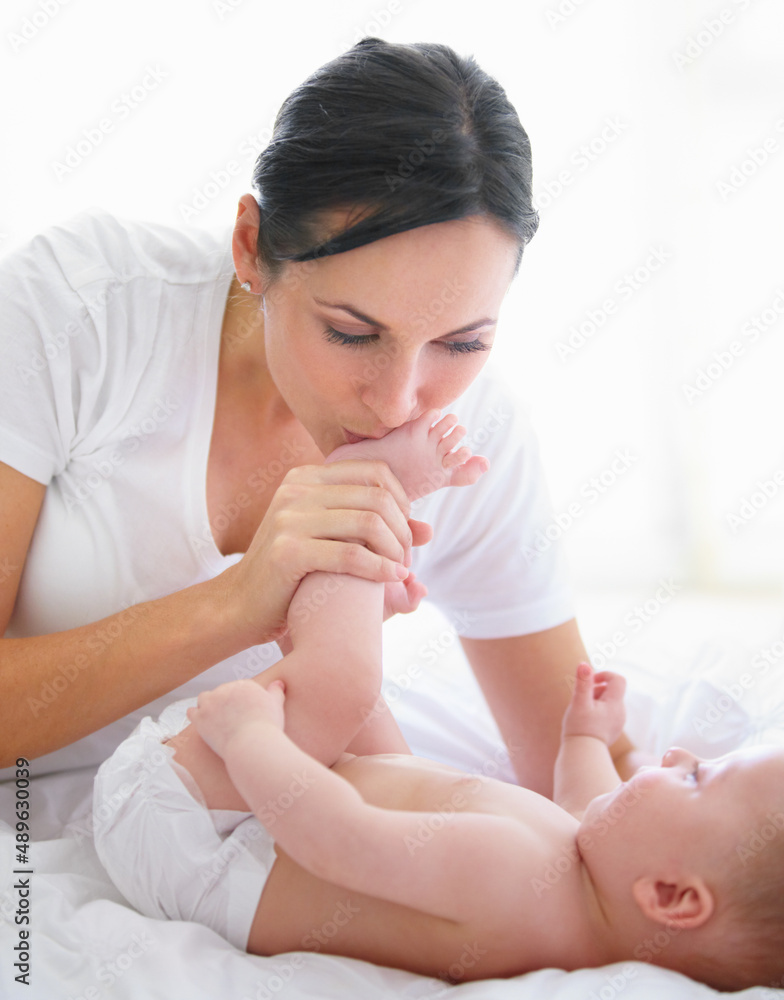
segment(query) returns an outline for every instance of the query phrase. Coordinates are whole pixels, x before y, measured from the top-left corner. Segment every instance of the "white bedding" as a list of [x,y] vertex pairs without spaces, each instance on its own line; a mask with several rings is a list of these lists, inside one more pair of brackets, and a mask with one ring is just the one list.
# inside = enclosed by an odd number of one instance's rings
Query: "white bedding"
[[[402,997],[417,1000],[453,995],[458,1000],[612,1000],[620,995],[626,1000],[687,1000],[715,995],[715,991],[677,974],[635,961],[570,973],[548,969],[507,980],[486,980],[451,987],[440,981],[359,961],[303,951],[265,959],[239,952],[213,932],[196,924],[158,921],[141,916],[126,903],[103,871],[92,847],[90,815],[93,767],[38,778],[33,787],[30,912],[31,916],[30,986],[15,982],[14,947],[20,941],[13,915],[19,900],[14,884],[13,784],[0,785],[0,996],[51,1000],[101,1000],[105,998],[165,998],[169,1000],[250,1000],[324,998],[371,1000]],[[454,635],[431,608],[423,606],[413,618],[388,624],[385,634],[385,692],[414,752],[481,773],[513,779],[503,745]],[[727,697],[721,685],[732,684],[742,673],[751,650],[705,646],[702,655],[669,671],[666,682],[637,663],[613,664],[628,676],[628,732],[642,747],[658,753],[675,742],[708,757],[751,742],[784,742],[784,720],[778,717],[781,663],[757,673],[738,704]],[[759,988],[735,995],[756,1000],[783,1000],[784,991]]]

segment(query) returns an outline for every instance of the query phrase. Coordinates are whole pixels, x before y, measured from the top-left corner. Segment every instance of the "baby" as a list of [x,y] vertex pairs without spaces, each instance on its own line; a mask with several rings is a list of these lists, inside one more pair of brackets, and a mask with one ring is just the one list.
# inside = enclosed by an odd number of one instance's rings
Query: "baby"
[[[684,750],[670,749],[659,767],[644,768],[621,784],[608,749],[624,729],[623,678],[579,664],[556,763],[554,802],[526,789],[412,756],[379,697],[383,584],[313,573],[300,585],[289,612],[292,651],[254,680],[237,680],[166,710],[157,723],[148,718],[100,769],[95,786],[95,848],[118,887],[133,904],[148,915],[204,922],[240,948],[261,955],[318,949],[455,981],[513,976],[544,967],[572,969],[638,959],[681,971],[722,990],[778,981],[784,971],[782,902],[784,881],[784,750],[764,747],[742,750],[705,763]],[[378,459],[382,445],[405,445],[404,461],[430,454],[430,471],[407,479],[390,453],[389,463],[411,497],[442,485],[469,484],[484,470],[483,460],[453,449],[464,430],[428,414],[381,440],[348,446]],[[358,612],[347,624],[343,616],[346,604]],[[415,583],[397,603],[416,598]],[[314,685],[324,702],[307,701]]]

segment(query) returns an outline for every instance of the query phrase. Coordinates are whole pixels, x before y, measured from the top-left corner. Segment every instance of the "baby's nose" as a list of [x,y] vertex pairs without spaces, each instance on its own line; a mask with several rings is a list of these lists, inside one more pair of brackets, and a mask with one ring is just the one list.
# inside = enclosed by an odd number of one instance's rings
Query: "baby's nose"
[[692,761],[696,759],[692,753],[680,747],[670,747],[664,754],[662,758],[662,766],[667,767],[677,766],[686,762]]

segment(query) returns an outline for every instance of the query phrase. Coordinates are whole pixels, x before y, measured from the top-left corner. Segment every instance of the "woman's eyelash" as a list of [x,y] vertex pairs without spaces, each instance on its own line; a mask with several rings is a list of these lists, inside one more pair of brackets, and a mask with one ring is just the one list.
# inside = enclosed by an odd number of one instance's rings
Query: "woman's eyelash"
[[330,342],[352,347],[357,347],[362,346],[374,340],[377,335],[361,335],[353,336],[344,334],[327,326],[324,332],[326,339]]
[[[377,335],[347,335],[328,326],[324,332],[325,337],[329,342],[355,348],[361,347],[377,339]],[[449,353],[456,354],[490,350],[490,345],[485,344],[478,340],[464,342],[442,342]]]

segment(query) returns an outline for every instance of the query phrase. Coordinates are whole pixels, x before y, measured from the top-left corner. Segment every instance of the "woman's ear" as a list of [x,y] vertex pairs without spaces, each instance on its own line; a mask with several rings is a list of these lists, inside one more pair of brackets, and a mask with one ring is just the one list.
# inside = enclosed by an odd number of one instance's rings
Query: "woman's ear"
[[681,929],[695,929],[708,922],[715,909],[715,901],[713,893],[699,876],[682,875],[660,879],[652,876],[639,877],[632,886],[633,896],[643,915],[654,922]]

